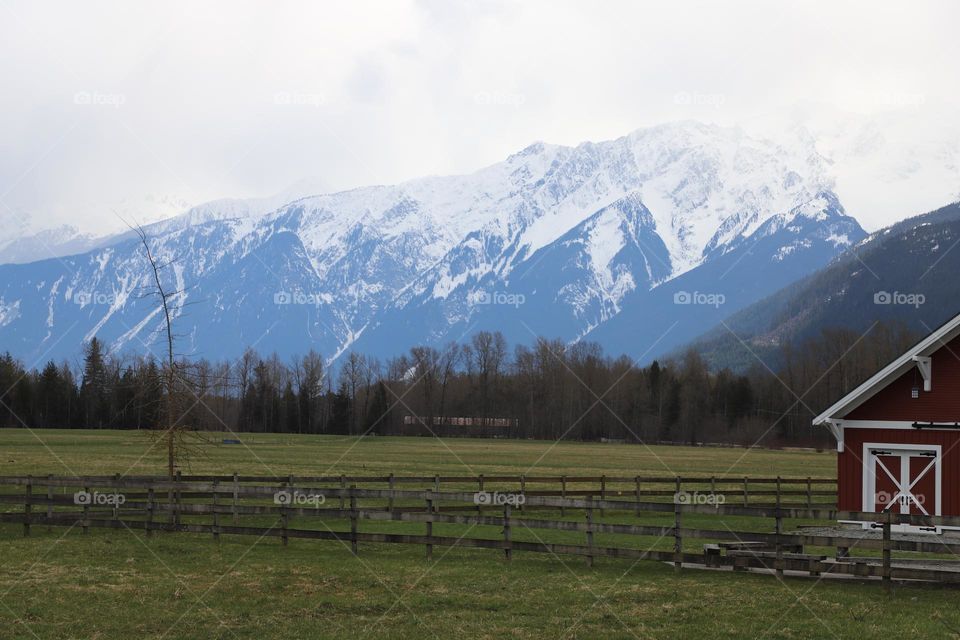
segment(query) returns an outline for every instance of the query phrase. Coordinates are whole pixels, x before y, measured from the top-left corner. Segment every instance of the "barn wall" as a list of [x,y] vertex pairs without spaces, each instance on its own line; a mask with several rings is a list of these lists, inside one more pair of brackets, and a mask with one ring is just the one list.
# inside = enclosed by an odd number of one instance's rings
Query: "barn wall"
[[838,455],[838,508],[842,510],[858,511],[862,509],[863,472],[863,443],[870,442],[901,444],[917,444],[940,445],[942,453],[942,503],[943,515],[952,516],[960,516],[960,433],[946,430],[878,429],[844,428],[844,452]]
[[[960,336],[932,354],[932,391],[923,392],[923,378],[915,367],[901,376],[879,392],[873,397],[844,417],[853,420],[879,420],[933,422],[960,422]],[[911,399],[911,390],[915,385],[921,388],[919,399]]]

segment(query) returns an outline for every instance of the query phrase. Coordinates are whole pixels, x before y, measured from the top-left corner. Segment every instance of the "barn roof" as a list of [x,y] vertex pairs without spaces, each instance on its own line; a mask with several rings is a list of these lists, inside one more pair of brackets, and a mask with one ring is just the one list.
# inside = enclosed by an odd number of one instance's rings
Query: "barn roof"
[[928,357],[960,334],[960,313],[946,322],[899,357],[838,401],[813,420],[813,425],[824,425],[835,419],[841,419],[872,397],[904,373],[918,365],[918,359]]

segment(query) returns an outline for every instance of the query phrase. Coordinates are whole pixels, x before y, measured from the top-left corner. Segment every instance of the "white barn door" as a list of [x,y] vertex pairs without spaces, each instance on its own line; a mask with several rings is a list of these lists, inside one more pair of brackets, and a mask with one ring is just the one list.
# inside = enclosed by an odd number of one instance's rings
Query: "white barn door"
[[890,512],[907,515],[941,515],[941,453],[939,445],[917,445],[866,443],[864,447],[863,468],[863,512]]

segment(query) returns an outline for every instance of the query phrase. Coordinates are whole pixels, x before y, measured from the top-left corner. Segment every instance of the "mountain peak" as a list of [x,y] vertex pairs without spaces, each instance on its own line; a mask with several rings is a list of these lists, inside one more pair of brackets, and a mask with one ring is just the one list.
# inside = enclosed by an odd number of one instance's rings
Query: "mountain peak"
[[[743,305],[775,286],[814,270],[842,250],[840,238],[856,241],[863,235],[855,221],[845,218],[816,155],[801,147],[786,148],[733,127],[681,121],[638,130],[620,138],[570,147],[536,142],[500,162],[469,174],[418,178],[401,183],[301,196],[290,191],[273,198],[215,201],[146,228],[160,261],[176,263],[176,285],[188,301],[208,306],[202,320],[180,317],[181,332],[208,357],[236,355],[252,342],[285,355],[312,348],[332,356],[356,347],[384,357],[413,344],[447,341],[474,326],[503,330],[514,341],[529,341],[530,331],[571,340],[604,335],[606,325],[651,326],[650,314],[669,319],[685,310],[663,305],[663,292],[686,281],[727,295]],[[116,348],[150,344],[158,324],[149,301],[129,293],[146,284],[140,247],[126,237],[107,243],[105,250],[18,267],[0,266],[0,302],[9,309],[0,338],[22,356],[77,347],[76,341],[55,342],[62,327],[77,326],[81,336],[98,335]],[[517,303],[511,310],[495,303],[503,294]],[[274,303],[305,299],[311,304]],[[76,299],[110,304],[75,304]],[[315,189],[315,182],[293,188]]]

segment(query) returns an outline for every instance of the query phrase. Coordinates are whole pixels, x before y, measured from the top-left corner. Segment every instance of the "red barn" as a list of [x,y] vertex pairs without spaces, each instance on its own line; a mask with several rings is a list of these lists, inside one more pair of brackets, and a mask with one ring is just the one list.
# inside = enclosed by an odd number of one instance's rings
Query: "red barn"
[[960,356],[960,319],[960,314],[946,323],[817,417],[813,424],[829,427],[838,441],[838,509],[848,511],[879,512],[891,509],[902,514],[960,516]]

